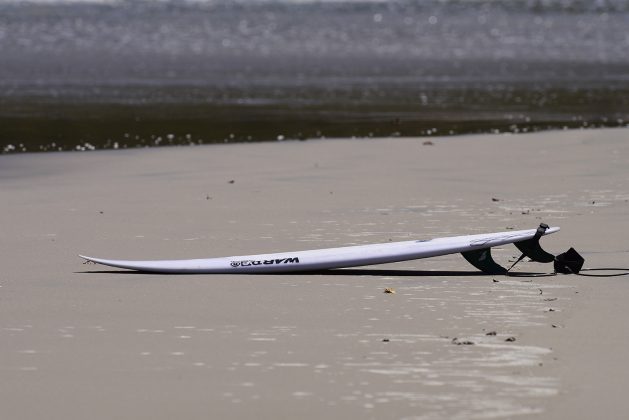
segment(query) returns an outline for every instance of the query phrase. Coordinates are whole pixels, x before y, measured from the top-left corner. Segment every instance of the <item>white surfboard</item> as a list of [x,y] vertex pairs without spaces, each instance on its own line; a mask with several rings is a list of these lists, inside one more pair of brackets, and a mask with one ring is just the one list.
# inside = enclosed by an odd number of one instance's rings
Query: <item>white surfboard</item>
[[[524,253],[539,262],[550,262],[554,257],[539,248],[538,237],[559,231],[558,227],[550,228],[542,224],[538,229],[438,238],[426,240],[417,240],[310,250],[201,259],[177,260],[154,260],[142,261],[103,259],[80,255],[83,259],[96,263],[119,268],[160,273],[270,273],[310,271],[371,265],[426,258],[457,253],[462,253],[468,261],[481,270],[490,273],[501,273],[506,271],[491,259],[490,247],[513,243]],[[538,259],[534,255],[542,255]]]

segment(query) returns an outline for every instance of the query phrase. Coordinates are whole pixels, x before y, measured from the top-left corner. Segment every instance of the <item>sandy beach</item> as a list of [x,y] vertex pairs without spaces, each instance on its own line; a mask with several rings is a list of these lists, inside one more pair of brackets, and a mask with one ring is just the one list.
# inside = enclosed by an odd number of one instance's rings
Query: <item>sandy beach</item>
[[[77,253],[110,258],[147,259],[195,258],[317,248],[533,228],[544,222],[562,229],[541,242],[555,255],[573,246],[586,258],[585,267],[628,269],[629,187],[629,129],[542,132],[517,135],[483,135],[422,139],[373,139],[294,141],[89,152],[0,155],[0,375],[0,414],[6,419],[335,418],[411,419],[526,418],[570,419],[623,418],[629,406],[624,394],[629,384],[628,276],[592,277],[570,275],[506,277],[480,274],[459,255],[319,274],[263,275],[141,275],[82,262]],[[515,246],[494,249],[494,258],[505,266],[519,255]],[[552,265],[521,262],[514,271],[552,274]],[[589,275],[626,273],[626,271],[584,271]]]

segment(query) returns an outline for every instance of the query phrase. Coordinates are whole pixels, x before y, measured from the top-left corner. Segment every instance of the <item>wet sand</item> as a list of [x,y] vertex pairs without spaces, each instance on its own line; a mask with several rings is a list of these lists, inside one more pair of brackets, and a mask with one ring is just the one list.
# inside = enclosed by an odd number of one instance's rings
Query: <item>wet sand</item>
[[[627,311],[629,277],[535,276],[509,277],[480,275],[460,255],[327,273],[253,276],[135,274],[82,263],[77,254],[136,259],[193,258],[359,244],[536,227],[542,220],[563,230],[541,241],[554,254],[573,246],[585,256],[587,268],[628,268],[629,164],[628,129],[549,132],[515,136],[492,135],[432,138],[433,145],[423,145],[424,139],[329,140],[91,152],[0,156],[1,233],[0,257],[0,405],[6,418],[34,419],[91,418],[97,419],[214,418],[527,418],[543,414],[544,418],[620,418],[629,406],[623,392],[629,384]],[[519,254],[513,246],[495,249],[494,258],[505,266]],[[515,272],[551,273],[552,266],[522,262]],[[616,271],[585,271],[589,274],[620,273]]]

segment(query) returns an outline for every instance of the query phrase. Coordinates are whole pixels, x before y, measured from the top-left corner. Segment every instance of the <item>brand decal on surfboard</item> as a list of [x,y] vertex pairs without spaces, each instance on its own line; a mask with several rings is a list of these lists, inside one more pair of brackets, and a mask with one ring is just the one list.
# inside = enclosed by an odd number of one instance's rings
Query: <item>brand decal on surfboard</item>
[[233,261],[229,264],[233,267],[258,266],[258,265],[291,264],[296,264],[300,263],[299,258],[297,257],[291,257],[287,258],[276,259],[262,260],[249,260]]

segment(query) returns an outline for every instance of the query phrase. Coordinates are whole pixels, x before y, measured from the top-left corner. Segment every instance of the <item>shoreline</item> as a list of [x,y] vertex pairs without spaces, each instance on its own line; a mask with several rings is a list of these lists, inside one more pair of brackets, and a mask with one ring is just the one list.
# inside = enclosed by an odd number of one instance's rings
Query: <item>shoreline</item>
[[[509,135],[577,130],[621,129],[629,127],[623,118],[614,123],[603,119],[599,121],[563,121],[548,123],[540,121],[526,121],[524,117],[517,123],[493,120],[477,122],[466,128],[453,129],[459,124],[440,121],[436,122],[406,121],[404,132],[396,131],[401,129],[398,120],[393,113],[389,118],[382,120],[374,119],[371,124],[361,121],[362,131],[352,133],[354,122],[347,122],[347,129],[340,129],[344,135],[339,136],[339,129],[333,129],[329,135],[316,128],[309,130],[297,129],[302,126],[303,121],[296,122],[294,128],[280,129],[273,123],[267,127],[263,123],[258,127],[256,122],[252,122],[252,130],[258,133],[258,137],[245,134],[235,136],[231,125],[219,129],[220,133],[217,138],[209,140],[203,136],[194,136],[185,129],[165,130],[160,134],[149,134],[155,128],[141,129],[142,135],[130,129],[115,128],[118,132],[131,131],[119,137],[105,133],[96,135],[97,139],[93,139],[94,135],[86,135],[87,139],[66,141],[60,140],[45,142],[33,139],[23,142],[7,141],[0,145],[0,156],[33,153],[83,152],[88,151],[119,150],[136,150],[150,148],[201,146],[228,144],[247,144],[314,141],[321,140],[370,140],[388,138],[395,138],[409,140],[421,138],[428,142],[435,138],[492,135]],[[100,125],[117,125],[109,121],[98,121]],[[4,125],[10,125],[20,127],[15,121],[9,121]],[[28,130],[33,130],[32,122],[27,122]],[[286,136],[285,132],[292,132],[297,134]],[[36,134],[36,139],[41,139],[43,134]],[[50,122],[44,122],[46,131]],[[89,130],[94,131],[92,125]],[[59,137],[62,133],[52,137]],[[103,131],[97,128],[96,132]],[[169,126],[170,122],[163,124]]]

